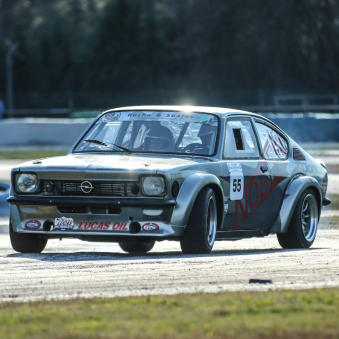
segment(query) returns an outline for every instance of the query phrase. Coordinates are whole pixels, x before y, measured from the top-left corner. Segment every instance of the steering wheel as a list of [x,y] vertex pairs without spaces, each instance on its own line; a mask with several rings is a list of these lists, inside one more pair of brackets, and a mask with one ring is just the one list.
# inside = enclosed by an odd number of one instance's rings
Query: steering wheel
[[194,153],[192,152],[199,154],[208,154],[208,147],[205,146],[205,145],[198,143],[193,143],[188,145],[183,149],[185,153]]

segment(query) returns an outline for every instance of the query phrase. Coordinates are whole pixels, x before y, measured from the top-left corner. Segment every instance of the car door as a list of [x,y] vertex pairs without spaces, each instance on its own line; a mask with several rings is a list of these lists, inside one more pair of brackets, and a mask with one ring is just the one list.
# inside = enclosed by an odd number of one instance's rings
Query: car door
[[224,222],[222,230],[226,231],[239,230],[260,230],[266,222],[269,211],[269,202],[266,195],[271,184],[271,180],[270,173],[267,162],[262,158],[253,122],[250,117],[229,117],[226,122],[226,131],[224,143],[223,160],[222,164],[223,168],[223,178],[226,183],[224,186],[225,202],[225,213]]
[[262,119],[255,119],[255,125],[260,143],[263,157],[266,161],[271,178],[271,184],[269,188],[269,193],[270,211],[269,220],[272,224],[278,216],[285,193],[289,180],[292,168],[288,158],[289,151],[288,140],[276,127]]

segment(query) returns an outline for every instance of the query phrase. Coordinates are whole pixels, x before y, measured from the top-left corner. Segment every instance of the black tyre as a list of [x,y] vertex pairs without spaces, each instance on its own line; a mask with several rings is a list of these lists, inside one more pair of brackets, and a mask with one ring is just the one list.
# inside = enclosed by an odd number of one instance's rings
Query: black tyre
[[11,222],[10,223],[9,227],[10,239],[12,247],[16,252],[25,253],[41,253],[44,249],[48,241],[45,236],[38,234],[27,234],[14,232]]
[[278,241],[282,248],[286,249],[293,248],[309,248],[313,243],[315,239],[318,226],[318,221],[319,217],[318,206],[315,194],[312,189],[306,189],[300,198],[290,223],[287,233],[283,234],[277,234]]
[[147,242],[119,242],[119,245],[122,250],[129,253],[146,253],[150,251],[154,246],[155,242],[154,241],[151,241]]
[[199,194],[195,202],[185,231],[180,241],[182,251],[186,254],[205,254],[210,253],[213,247],[217,228],[217,207],[215,195],[212,189],[206,186]]

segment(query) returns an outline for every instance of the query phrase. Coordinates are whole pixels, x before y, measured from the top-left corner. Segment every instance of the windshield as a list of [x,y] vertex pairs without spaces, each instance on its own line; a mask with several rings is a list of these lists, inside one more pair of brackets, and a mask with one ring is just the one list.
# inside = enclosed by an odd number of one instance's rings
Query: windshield
[[74,150],[76,152],[114,152],[167,153],[212,155],[214,151],[218,127],[218,118],[211,114],[187,112],[151,111],[124,111],[122,112],[112,112],[101,116],[81,140]]

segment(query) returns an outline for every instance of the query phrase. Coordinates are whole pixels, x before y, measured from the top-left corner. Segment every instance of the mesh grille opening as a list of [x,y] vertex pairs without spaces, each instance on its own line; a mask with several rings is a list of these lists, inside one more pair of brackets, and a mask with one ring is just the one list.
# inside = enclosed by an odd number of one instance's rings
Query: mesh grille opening
[[139,191],[138,182],[118,181],[105,182],[99,181],[57,181],[53,181],[49,180],[44,182],[43,187],[44,187],[43,192],[46,195],[78,196],[100,196],[119,197],[123,197],[127,196],[132,197],[138,195]]
[[86,214],[87,212],[87,208],[85,207],[74,207],[62,206],[58,206],[58,211],[61,213],[77,213]]
[[306,160],[306,159],[302,152],[297,148],[293,148],[293,159],[296,160],[301,161]]

